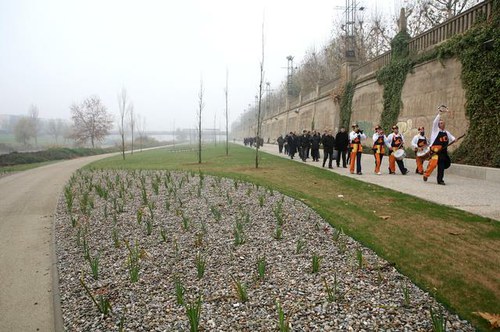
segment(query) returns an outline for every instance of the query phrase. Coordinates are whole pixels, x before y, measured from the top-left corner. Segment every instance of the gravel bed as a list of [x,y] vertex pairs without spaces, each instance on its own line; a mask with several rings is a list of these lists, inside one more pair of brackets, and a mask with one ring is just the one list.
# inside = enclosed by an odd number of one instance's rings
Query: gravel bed
[[[64,326],[69,331],[190,331],[185,305],[193,304],[201,295],[200,329],[206,331],[279,331],[277,302],[281,307],[292,331],[432,331],[431,308],[445,317],[448,331],[475,331],[469,323],[450,313],[386,261],[330,225],[303,203],[266,188],[243,182],[196,173],[157,171],[128,171],[91,170],[78,172],[72,177],[58,203],[56,222],[56,236],[60,292]],[[100,312],[83,286],[81,280],[95,299],[104,298],[110,301],[112,310],[107,316]],[[135,249],[140,252],[138,282],[131,282],[130,255]],[[176,279],[184,287],[184,305],[178,304],[175,285]],[[248,301],[241,300],[236,290],[238,282],[247,288]],[[265,274],[261,279],[257,268],[259,259],[265,261]],[[94,279],[90,263],[98,258],[98,277]],[[203,277],[198,277],[197,261],[206,261]],[[319,270],[313,274],[313,257],[319,257]],[[241,245],[234,242],[237,232],[243,240]],[[71,213],[68,212],[68,201],[72,202]]]

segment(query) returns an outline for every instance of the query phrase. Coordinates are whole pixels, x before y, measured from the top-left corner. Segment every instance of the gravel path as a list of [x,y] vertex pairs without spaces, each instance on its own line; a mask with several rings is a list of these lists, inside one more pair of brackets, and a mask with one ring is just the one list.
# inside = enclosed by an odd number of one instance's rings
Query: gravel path
[[[294,331],[333,331],[340,330],[363,331],[431,331],[430,309],[444,314],[449,331],[474,331],[470,324],[449,313],[432,298],[399,273],[389,264],[338,230],[334,229],[304,204],[269,189],[242,182],[191,173],[171,173],[163,171],[85,171],[73,177],[59,201],[55,224],[62,312],[65,329],[73,331],[111,331],[121,329],[139,331],[189,331],[185,306],[178,303],[191,304],[201,295],[200,327],[208,331],[273,331],[278,329],[277,302],[282,307],[286,319]],[[112,311],[105,316],[91,298],[110,301]],[[265,265],[263,277],[259,275],[258,261]],[[314,258],[319,260],[317,272],[313,272]],[[138,271],[138,281],[133,281],[134,271]],[[237,293],[238,284],[247,291]]]

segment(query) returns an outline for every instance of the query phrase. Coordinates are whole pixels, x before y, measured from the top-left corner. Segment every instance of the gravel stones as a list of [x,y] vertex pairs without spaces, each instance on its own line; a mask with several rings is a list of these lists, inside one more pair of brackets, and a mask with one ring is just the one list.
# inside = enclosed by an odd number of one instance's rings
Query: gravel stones
[[[183,286],[185,303],[191,303],[202,296],[200,327],[204,330],[223,331],[270,331],[279,329],[276,302],[280,302],[293,331],[375,331],[431,331],[432,327],[429,309],[443,313],[449,330],[474,331],[470,324],[449,313],[431,297],[413,284],[390,264],[340,231],[333,228],[305,204],[270,189],[243,182],[196,173],[157,171],[129,171],[92,170],[75,173],[59,202],[56,221],[56,236],[61,303],[65,328],[72,331],[109,331],[123,329],[134,331],[189,331],[185,307],[177,303],[175,284],[176,277]],[[79,282],[81,277],[95,298],[103,296],[111,302],[112,314],[103,316]],[[131,254],[137,249],[139,280],[131,283]],[[236,294],[234,280],[241,282],[247,289],[248,301],[242,303]],[[84,257],[86,250],[90,258],[99,257],[99,278],[93,279],[89,260]],[[265,257],[266,267],[264,279],[258,278],[257,261]],[[313,255],[320,256],[320,267],[318,273],[312,273],[312,259]],[[197,258],[206,261],[203,276],[199,277]],[[236,233],[243,244],[236,244]]]

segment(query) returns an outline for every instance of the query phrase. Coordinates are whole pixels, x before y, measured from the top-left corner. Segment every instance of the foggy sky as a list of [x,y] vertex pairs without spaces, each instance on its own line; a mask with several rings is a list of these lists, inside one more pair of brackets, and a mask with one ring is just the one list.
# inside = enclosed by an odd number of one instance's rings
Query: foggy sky
[[[26,114],[31,104],[38,105],[40,118],[70,118],[69,106],[92,95],[99,95],[109,111],[118,118],[117,95],[122,87],[126,88],[137,113],[146,118],[147,130],[173,129],[174,121],[176,128],[195,128],[200,80],[203,80],[205,109],[203,115],[203,127],[213,127],[216,113],[216,127],[224,127],[223,114],[225,103],[224,92],[227,68],[229,74],[229,110],[231,123],[250,104],[254,103],[259,81],[259,64],[261,60],[261,28],[264,19],[265,51],[265,81],[271,82],[271,88],[277,88],[286,75],[286,56],[293,54],[298,65],[307,50],[324,46],[330,37],[334,19],[343,13],[334,7],[345,5],[345,0],[316,0],[308,1],[274,0],[234,1],[226,0],[141,1],[95,0],[0,0],[0,114]],[[392,5],[394,0],[384,0],[379,5]]]

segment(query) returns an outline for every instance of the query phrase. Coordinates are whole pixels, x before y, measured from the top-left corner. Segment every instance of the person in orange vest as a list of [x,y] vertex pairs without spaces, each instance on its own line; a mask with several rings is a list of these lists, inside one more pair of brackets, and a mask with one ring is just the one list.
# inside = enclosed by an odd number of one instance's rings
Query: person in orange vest
[[395,174],[395,164],[397,163],[400,170],[403,175],[407,174],[408,170],[405,167],[403,160],[397,160],[394,153],[400,149],[404,149],[404,145],[405,141],[403,135],[399,133],[399,129],[397,125],[394,125],[392,128],[393,132],[387,136],[386,144],[389,148],[389,174]]
[[428,154],[424,154],[429,148],[429,139],[425,135],[425,128],[422,126],[418,128],[418,134],[413,137],[412,142],[412,146],[414,149],[416,156],[416,163],[417,167],[415,172],[423,176],[424,171],[423,170],[423,165],[424,161],[428,158]]
[[351,129],[353,129],[349,135],[350,145],[351,149],[350,160],[350,173],[354,175],[354,166],[356,163],[356,172],[358,175],[362,175],[361,166],[361,161],[362,149],[361,140],[366,139],[366,136],[357,124],[353,124]]
[[375,132],[373,135],[373,148],[375,160],[375,170],[374,172],[379,175],[381,175],[380,168],[383,157],[385,153],[385,142],[387,138],[386,137],[384,133],[384,131],[378,124],[375,128]]
[[423,180],[426,182],[437,165],[438,170],[437,177],[437,183],[441,185],[445,185],[444,178],[445,163],[450,161],[447,151],[448,144],[449,145],[457,139],[448,131],[445,128],[445,121],[441,119],[441,113],[448,112],[448,108],[444,105],[438,106],[438,113],[433,122],[431,137],[431,145],[430,149],[431,153],[431,157],[426,170],[423,176]]

